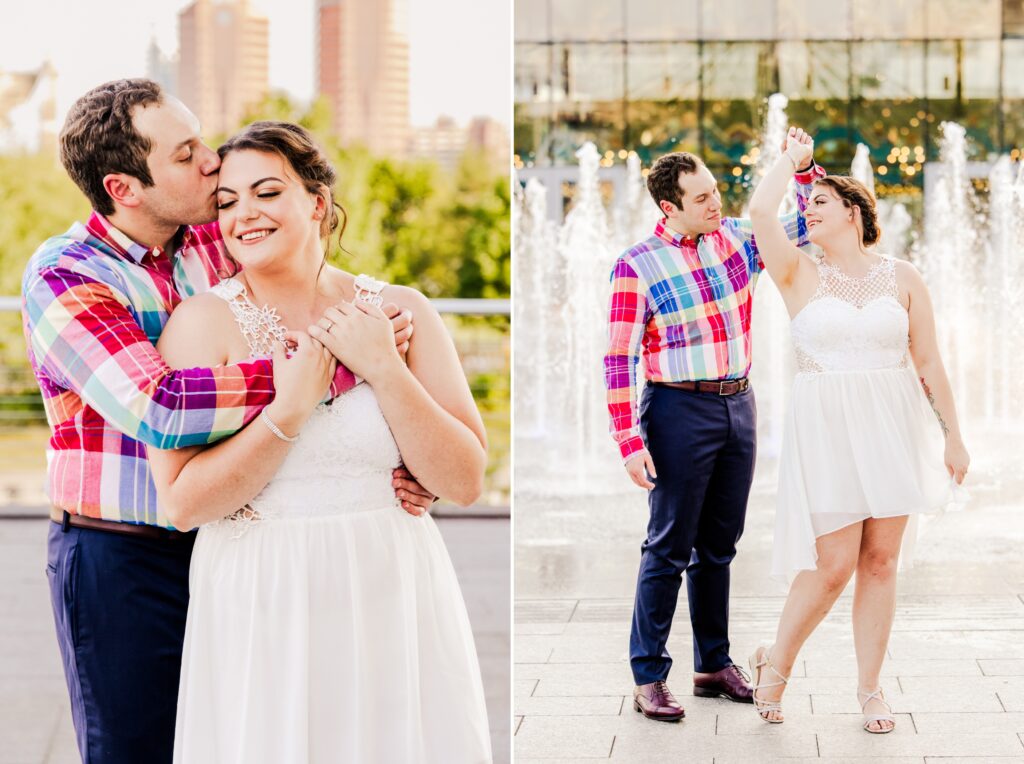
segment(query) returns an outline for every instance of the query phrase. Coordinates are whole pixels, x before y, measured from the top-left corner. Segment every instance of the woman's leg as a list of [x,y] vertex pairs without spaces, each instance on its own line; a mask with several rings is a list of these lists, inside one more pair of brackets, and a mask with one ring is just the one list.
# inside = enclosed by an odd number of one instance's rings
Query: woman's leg
[[[801,571],[791,585],[778,626],[775,644],[770,648],[768,656],[773,666],[784,676],[790,675],[798,653],[805,641],[829,611],[849,581],[856,566],[861,545],[862,523],[855,523],[818,538],[816,544],[818,556],[816,569]],[[780,699],[785,686],[776,686],[757,691],[758,699],[773,701]],[[766,674],[762,671],[763,680],[769,682],[778,680],[769,670]],[[769,712],[769,718],[782,718],[778,712]]]
[[[895,609],[896,587],[896,571],[899,552],[908,517],[901,517],[869,519],[865,521],[857,567],[852,616],[855,647],[858,665],[858,688],[870,691],[879,687],[879,678],[892,626]],[[866,714],[882,714],[887,712],[884,704],[877,700],[870,700],[864,709]],[[890,722],[871,722],[871,728],[878,731],[893,726]]]

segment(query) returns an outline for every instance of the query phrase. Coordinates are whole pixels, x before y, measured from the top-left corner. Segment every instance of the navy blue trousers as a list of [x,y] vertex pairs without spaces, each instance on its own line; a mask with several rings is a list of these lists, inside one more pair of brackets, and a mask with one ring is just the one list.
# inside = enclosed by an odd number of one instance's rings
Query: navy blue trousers
[[58,640],[70,695],[72,716],[83,764],[169,764],[172,760],[178,685],[188,602],[188,571],[195,533],[178,540],[149,539],[96,530],[67,527],[50,522],[47,569]]
[[667,646],[683,572],[686,576],[693,640],[695,672],[715,672],[731,664],[728,633],[730,567],[743,527],[756,456],[756,409],[752,389],[730,396],[685,391],[649,383],[642,394],[639,410],[642,437],[651,455],[657,475],[649,495],[650,518],[640,562],[630,642],[630,662],[635,681],[638,685],[666,679],[672,664]]

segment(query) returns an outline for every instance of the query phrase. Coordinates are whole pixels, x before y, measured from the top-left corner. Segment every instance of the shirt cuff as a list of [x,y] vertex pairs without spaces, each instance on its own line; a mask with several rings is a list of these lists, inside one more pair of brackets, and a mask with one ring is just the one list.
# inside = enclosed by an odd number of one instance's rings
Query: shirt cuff
[[624,462],[627,461],[636,454],[646,449],[645,445],[641,437],[638,434],[637,436],[627,437],[619,443],[620,452]]
[[812,160],[811,165],[803,171],[794,173],[794,179],[798,184],[807,185],[812,184],[817,178],[824,177],[827,173]]

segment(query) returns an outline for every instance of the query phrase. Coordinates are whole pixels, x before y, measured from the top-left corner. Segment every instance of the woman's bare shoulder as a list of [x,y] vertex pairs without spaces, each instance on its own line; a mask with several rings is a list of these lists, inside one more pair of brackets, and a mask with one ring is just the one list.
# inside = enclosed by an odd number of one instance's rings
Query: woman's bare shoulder
[[157,347],[167,363],[174,368],[188,368],[194,366],[211,366],[227,362],[232,344],[231,340],[239,331],[227,300],[209,291],[188,297],[173,310],[163,330]]

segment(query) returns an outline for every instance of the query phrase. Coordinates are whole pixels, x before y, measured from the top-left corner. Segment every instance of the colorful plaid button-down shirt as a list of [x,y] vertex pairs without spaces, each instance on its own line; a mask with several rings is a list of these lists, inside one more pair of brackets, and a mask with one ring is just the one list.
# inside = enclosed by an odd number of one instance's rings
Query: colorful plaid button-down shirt
[[[170,370],[154,347],[172,310],[186,297],[206,290],[230,270],[218,224],[184,228],[173,255],[137,244],[95,212],[85,225],[76,223],[68,232],[45,241],[29,261],[23,279],[23,319],[29,358],[40,386],[52,435],[47,452],[49,492],[53,503],[69,512],[114,521],[172,527],[158,504],[146,454],[146,444],[166,449],[208,443],[238,431],[274,398],[271,361],[264,358],[210,369]],[[343,370],[331,390],[333,394],[354,384],[350,372]]]
[[[753,290],[762,266],[749,219],[724,218],[718,230],[694,240],[668,229],[664,220],[658,223],[653,235],[620,255],[612,271],[609,316],[609,345],[604,361],[610,428],[624,461],[645,448],[638,426],[636,365],[642,353],[646,381],[671,382],[743,378],[749,373],[751,353],[750,325]],[[788,235],[800,247],[807,243],[803,213],[814,179],[826,175],[817,165],[796,176],[799,210],[782,219]]]

